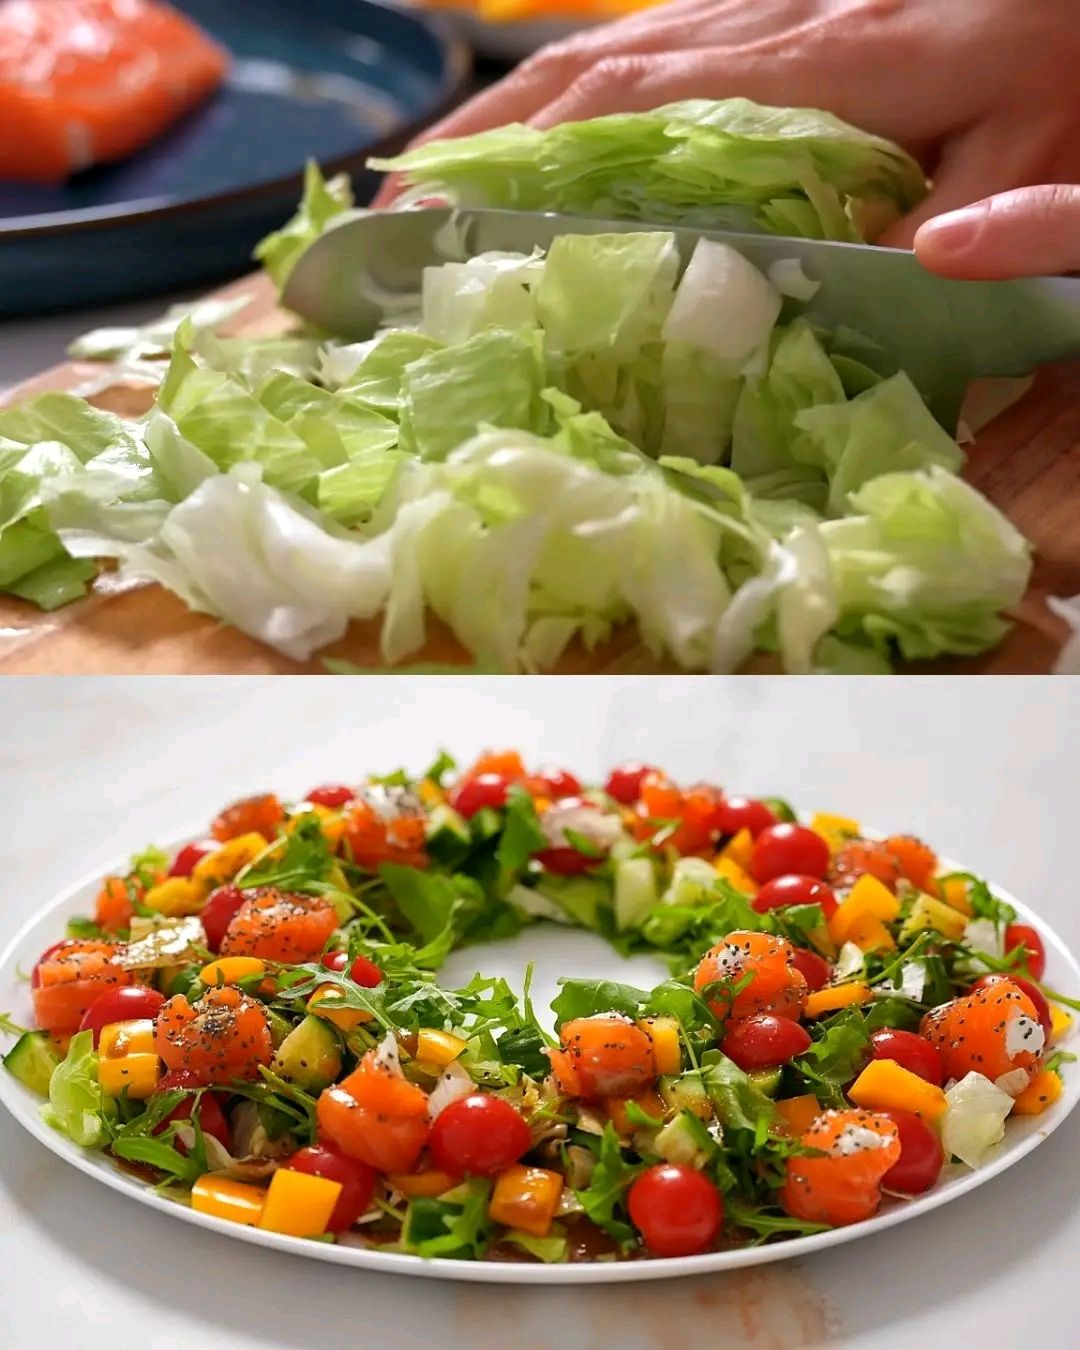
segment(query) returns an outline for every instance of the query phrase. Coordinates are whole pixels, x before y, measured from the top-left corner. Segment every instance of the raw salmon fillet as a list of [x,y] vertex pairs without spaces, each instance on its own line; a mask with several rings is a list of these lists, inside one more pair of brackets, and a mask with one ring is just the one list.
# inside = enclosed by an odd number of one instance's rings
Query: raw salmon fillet
[[156,0],[0,0],[0,180],[57,184],[91,164],[121,160],[155,138],[220,84],[229,65],[226,53],[186,17]]

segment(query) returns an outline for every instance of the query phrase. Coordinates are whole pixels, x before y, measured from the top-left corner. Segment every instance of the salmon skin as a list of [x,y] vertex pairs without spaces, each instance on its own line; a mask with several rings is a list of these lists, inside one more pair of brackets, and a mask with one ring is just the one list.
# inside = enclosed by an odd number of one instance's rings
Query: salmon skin
[[229,65],[227,54],[188,18],[157,0],[0,0],[0,180],[58,184],[90,165],[121,160],[156,138],[221,84]]

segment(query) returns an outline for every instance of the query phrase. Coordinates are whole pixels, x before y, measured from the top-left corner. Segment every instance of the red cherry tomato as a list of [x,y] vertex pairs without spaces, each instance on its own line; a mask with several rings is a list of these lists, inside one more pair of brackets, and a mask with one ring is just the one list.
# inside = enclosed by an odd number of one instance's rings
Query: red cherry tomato
[[622,805],[633,805],[639,798],[643,779],[646,775],[655,771],[653,767],[636,761],[630,761],[616,768],[611,772],[605,785],[605,792]]
[[553,800],[576,796],[582,791],[582,785],[579,779],[568,771],[555,768],[545,768],[528,780],[530,788],[536,795],[541,795]]
[[[225,1149],[229,1148],[231,1135],[227,1120],[215,1093],[207,1091],[203,1093],[200,1102],[198,1120],[203,1133],[217,1139]],[[181,1069],[168,1071],[156,1084],[155,1093],[178,1089],[195,1089],[203,1086],[202,1080],[192,1071]],[[170,1122],[187,1120],[191,1116],[194,1097],[187,1097],[154,1129],[153,1134],[161,1134]],[[173,1144],[181,1154],[186,1156],[188,1150],[183,1141],[176,1139]]]
[[1045,946],[1037,930],[1029,925],[1014,922],[1006,927],[1004,936],[1006,952],[1011,952],[1020,946],[1026,950],[1026,970],[1034,980],[1041,980],[1045,972],[1046,960]]
[[511,781],[502,774],[483,773],[475,777],[463,780],[449,793],[449,804],[462,816],[470,818],[485,808],[502,809],[506,804]]
[[772,909],[795,905],[820,905],[827,922],[838,909],[836,897],[831,887],[822,881],[810,876],[795,874],[787,874],[774,878],[763,885],[752,901],[752,906],[758,913],[764,913]]
[[794,1020],[767,1013],[758,1013],[749,1017],[728,1023],[721,1047],[723,1053],[746,1072],[779,1066],[786,1063],[811,1045],[811,1038],[804,1028]]
[[492,1175],[516,1162],[530,1148],[531,1136],[529,1128],[518,1111],[503,1099],[483,1093],[474,1093],[453,1102],[442,1110],[433,1122],[428,1142],[433,1159],[437,1167],[453,1175]]
[[1049,1003],[1039,987],[1032,981],[1021,975],[996,973],[982,976],[972,987],[973,990],[991,985],[1007,980],[1021,989],[1028,997],[1035,1007],[1038,1019],[1043,1028],[1048,1044],[1052,1034],[1052,1017]]
[[[383,980],[383,974],[379,966],[364,955],[358,955],[353,961],[349,973],[351,981],[363,987],[372,988],[378,985]],[[344,971],[348,963],[348,955],[344,950],[329,953],[323,957],[322,963],[325,968],[339,973]]]
[[796,947],[794,951],[793,965],[803,976],[810,991],[815,991],[825,986],[832,977],[832,968],[824,958],[809,949]]
[[939,1051],[923,1037],[913,1032],[891,1028],[883,1028],[870,1034],[871,1059],[889,1060],[937,1087],[941,1087],[944,1081],[944,1068]]
[[340,1232],[350,1228],[370,1206],[378,1174],[365,1163],[348,1157],[327,1145],[322,1143],[300,1149],[284,1165],[287,1169],[339,1182],[342,1188],[338,1200],[327,1224],[327,1232]]
[[179,851],[169,869],[168,876],[190,876],[196,864],[205,856],[221,847],[215,840],[203,840],[187,844]]
[[811,830],[793,823],[781,823],[765,829],[757,838],[750,861],[750,873],[759,886],[783,875],[794,874],[823,879],[830,865],[830,850],[825,840]]
[[881,1185],[886,1189],[909,1195],[920,1194],[932,1188],[937,1181],[944,1162],[943,1148],[938,1136],[918,1115],[902,1110],[889,1110],[876,1113],[889,1119],[897,1126],[901,1151],[899,1159],[882,1177]]
[[110,989],[99,996],[88,1008],[82,1018],[79,1031],[92,1030],[94,1049],[98,1047],[102,1028],[113,1023],[124,1021],[155,1018],[165,1001],[164,996],[156,990],[134,985]]
[[629,1191],[627,1203],[631,1219],[649,1250],[661,1258],[692,1255],[705,1251],[711,1246],[721,1226],[723,1215],[722,1199],[718,1190],[703,1174],[685,1165],[659,1164],[650,1168],[636,1179]]
[[207,936],[207,944],[210,950],[215,953],[219,952],[226,933],[233,919],[248,898],[245,892],[234,885],[227,884],[216,889],[212,892],[199,916]]
[[575,849],[566,847],[558,847],[540,851],[533,855],[534,860],[542,865],[547,871],[560,875],[576,875],[584,872],[590,867],[604,860],[600,858],[591,858]]
[[722,833],[733,835],[746,828],[755,839],[765,830],[777,824],[778,818],[764,802],[744,797],[725,797],[721,803],[718,818],[718,827]]
[[332,809],[340,808],[355,798],[356,790],[346,785],[323,785],[310,790],[304,800],[313,804]]

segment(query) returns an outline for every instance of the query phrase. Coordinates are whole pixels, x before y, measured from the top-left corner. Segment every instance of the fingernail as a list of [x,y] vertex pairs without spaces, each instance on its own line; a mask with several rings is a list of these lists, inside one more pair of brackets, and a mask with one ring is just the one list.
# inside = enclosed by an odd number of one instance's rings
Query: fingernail
[[975,246],[989,213],[988,204],[980,202],[933,219],[924,227],[932,236],[934,249],[941,254],[958,255],[966,253]]

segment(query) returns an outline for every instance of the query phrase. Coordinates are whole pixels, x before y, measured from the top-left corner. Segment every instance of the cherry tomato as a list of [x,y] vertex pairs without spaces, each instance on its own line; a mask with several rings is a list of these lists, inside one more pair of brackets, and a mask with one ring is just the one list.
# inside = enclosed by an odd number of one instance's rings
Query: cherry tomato
[[187,844],[179,851],[169,869],[168,876],[190,876],[196,864],[205,856],[217,850],[220,845],[214,840],[204,840]]
[[324,785],[312,789],[306,795],[304,800],[315,805],[320,805],[329,809],[336,809],[343,806],[355,798],[356,792],[354,788],[344,785]]
[[287,1169],[339,1182],[342,1188],[338,1200],[327,1224],[327,1232],[340,1232],[350,1228],[370,1206],[377,1178],[376,1172],[366,1164],[346,1156],[330,1146],[321,1143],[298,1150],[284,1165]]
[[618,767],[611,772],[605,785],[605,792],[622,805],[633,805],[639,799],[642,782],[646,775],[655,771],[651,766],[635,761],[630,761]]
[[111,989],[101,994],[87,1009],[80,1023],[79,1030],[92,1030],[94,1049],[98,1047],[102,1028],[113,1023],[141,1019],[154,1019],[165,1002],[164,996],[156,990],[135,985]]
[[794,905],[819,905],[827,922],[839,908],[833,889],[823,881],[810,876],[795,874],[785,874],[774,878],[763,885],[752,901],[752,906],[758,913],[764,913],[772,909]]
[[209,949],[215,953],[219,952],[230,923],[247,899],[247,893],[230,883],[213,890],[199,916],[205,930]]
[[550,872],[560,875],[577,875],[583,873],[590,867],[602,862],[603,858],[592,858],[571,847],[557,847],[540,851],[533,855],[534,860]]
[[[204,1092],[200,1100],[198,1120],[203,1133],[217,1139],[225,1149],[229,1148],[231,1135],[228,1123],[218,1099],[218,1095],[212,1092]],[[155,1093],[179,1089],[195,1089],[203,1086],[202,1080],[193,1072],[181,1068],[166,1072],[155,1086]],[[154,1129],[153,1134],[161,1134],[170,1122],[187,1120],[191,1116],[194,1097],[187,1097]],[[176,1139],[173,1144],[181,1154],[186,1156],[188,1150],[183,1141]]]
[[796,947],[792,961],[794,966],[804,977],[808,990],[812,992],[824,987],[832,977],[832,968],[824,958],[809,949]]
[[760,801],[744,797],[725,797],[721,803],[718,819],[718,827],[722,833],[733,835],[746,828],[755,839],[765,830],[779,823],[777,817],[767,805]]
[[881,1184],[886,1189],[909,1195],[920,1194],[932,1188],[938,1180],[944,1161],[943,1148],[938,1136],[919,1116],[905,1110],[890,1110],[878,1112],[896,1125],[899,1135],[900,1157],[882,1177]]
[[808,828],[792,823],[782,823],[767,828],[757,838],[750,861],[750,873],[759,886],[783,875],[794,874],[823,879],[829,867],[831,855],[826,841]]
[[553,800],[576,796],[582,792],[582,785],[579,779],[568,771],[555,768],[544,768],[538,774],[531,777],[528,781],[531,790],[537,795],[541,795]]
[[913,1032],[891,1028],[881,1028],[870,1035],[871,1059],[889,1060],[937,1087],[941,1087],[944,1081],[944,1068],[939,1051],[920,1035]]
[[1048,1044],[1052,1034],[1052,1017],[1049,1003],[1039,987],[1035,983],[1021,975],[998,973],[984,975],[972,985],[973,990],[1007,980],[1022,990],[1028,997],[1035,1007],[1038,1019],[1043,1028]]
[[511,780],[500,774],[483,773],[475,777],[463,780],[449,793],[449,805],[465,818],[470,818],[485,808],[501,809],[506,803]]
[[[363,987],[372,988],[381,983],[383,976],[381,969],[366,956],[358,955],[353,961],[349,973],[351,981]],[[344,971],[348,962],[348,954],[342,950],[329,953],[323,957],[322,963],[325,968],[338,972]]]
[[1044,944],[1037,930],[1029,925],[1018,923],[1008,924],[1005,930],[1005,949],[1007,953],[1021,947],[1025,949],[1027,971],[1034,980],[1041,980],[1045,972],[1046,956]]
[[811,1045],[811,1038],[804,1028],[794,1020],[767,1013],[758,1013],[744,1019],[728,1023],[721,1047],[723,1053],[745,1071],[775,1067],[786,1063]]
[[723,1216],[723,1206],[719,1191],[703,1174],[688,1166],[664,1163],[653,1166],[639,1176],[630,1188],[627,1202],[631,1219],[649,1250],[661,1258],[693,1255],[709,1249],[719,1231]]
[[485,1093],[474,1093],[453,1102],[442,1110],[433,1122],[428,1143],[436,1167],[453,1174],[492,1175],[518,1161],[531,1145],[530,1130],[520,1113],[505,1100]]

